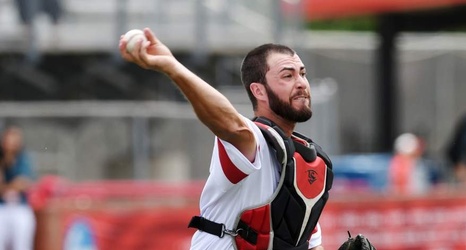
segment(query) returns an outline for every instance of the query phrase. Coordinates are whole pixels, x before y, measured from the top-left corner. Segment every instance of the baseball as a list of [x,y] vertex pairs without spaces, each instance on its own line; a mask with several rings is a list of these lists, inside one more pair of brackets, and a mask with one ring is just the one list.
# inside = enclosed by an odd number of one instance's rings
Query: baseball
[[123,38],[126,42],[127,44],[126,49],[128,53],[131,53],[135,46],[138,41],[138,40],[143,39],[141,40],[145,41],[147,40],[142,30],[136,29],[132,29],[125,34]]

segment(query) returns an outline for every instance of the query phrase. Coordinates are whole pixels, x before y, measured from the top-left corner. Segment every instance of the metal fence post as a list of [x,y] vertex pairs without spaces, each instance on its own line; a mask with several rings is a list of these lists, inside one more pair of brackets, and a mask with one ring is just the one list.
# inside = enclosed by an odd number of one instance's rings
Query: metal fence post
[[116,31],[115,38],[115,46],[117,49],[115,49],[114,54],[114,61],[118,63],[122,63],[123,61],[120,55],[117,46],[119,41],[120,35],[124,34],[127,30],[128,18],[127,10],[126,9],[128,4],[128,0],[117,0],[117,7],[115,19],[116,26],[115,33]]
[[132,135],[133,157],[133,175],[134,179],[143,179],[149,177],[149,149],[150,145],[149,136],[149,130],[148,119],[143,117],[132,117]]

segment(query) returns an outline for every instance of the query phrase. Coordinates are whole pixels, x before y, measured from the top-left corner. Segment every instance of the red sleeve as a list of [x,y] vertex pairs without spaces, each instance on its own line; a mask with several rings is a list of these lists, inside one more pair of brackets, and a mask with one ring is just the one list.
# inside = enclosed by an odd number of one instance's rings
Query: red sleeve
[[247,177],[247,175],[234,165],[234,164],[229,157],[223,144],[218,138],[217,140],[219,153],[219,157],[221,166],[224,173],[227,178],[231,183],[236,184],[242,180]]

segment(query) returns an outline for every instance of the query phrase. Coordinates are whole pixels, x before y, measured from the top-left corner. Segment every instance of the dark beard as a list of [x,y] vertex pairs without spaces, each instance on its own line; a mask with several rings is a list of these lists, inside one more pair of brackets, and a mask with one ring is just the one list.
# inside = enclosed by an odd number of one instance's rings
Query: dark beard
[[290,104],[280,100],[278,96],[273,92],[267,84],[264,84],[267,91],[269,101],[269,105],[270,109],[280,116],[289,121],[296,122],[304,122],[308,120],[312,117],[312,111],[309,103],[309,108],[304,108],[300,110],[295,110]]

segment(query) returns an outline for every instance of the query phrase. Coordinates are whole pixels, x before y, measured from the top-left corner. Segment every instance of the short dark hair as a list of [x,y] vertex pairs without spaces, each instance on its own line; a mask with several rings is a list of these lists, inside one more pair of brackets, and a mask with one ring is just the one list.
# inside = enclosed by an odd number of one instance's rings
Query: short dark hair
[[269,68],[267,64],[267,60],[268,56],[272,53],[279,53],[284,54],[295,55],[296,53],[294,50],[287,46],[279,44],[268,43],[257,47],[252,50],[247,54],[243,60],[241,68],[241,80],[245,88],[253,107],[253,111],[257,109],[257,100],[252,93],[250,89],[251,83],[255,82],[259,83],[266,84],[265,76]]

